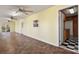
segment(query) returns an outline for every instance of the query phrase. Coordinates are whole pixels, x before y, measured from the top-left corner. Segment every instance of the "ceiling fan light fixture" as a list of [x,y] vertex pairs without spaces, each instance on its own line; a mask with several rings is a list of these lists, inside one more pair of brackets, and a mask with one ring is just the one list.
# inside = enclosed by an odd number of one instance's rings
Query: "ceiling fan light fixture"
[[12,11],[12,16],[17,16],[18,14],[19,13],[13,12]]
[[13,11],[9,14],[12,16],[20,16],[22,13],[23,12],[19,12]]
[[8,18],[4,18],[9,21],[13,19]]
[[11,21],[10,17],[8,20]]

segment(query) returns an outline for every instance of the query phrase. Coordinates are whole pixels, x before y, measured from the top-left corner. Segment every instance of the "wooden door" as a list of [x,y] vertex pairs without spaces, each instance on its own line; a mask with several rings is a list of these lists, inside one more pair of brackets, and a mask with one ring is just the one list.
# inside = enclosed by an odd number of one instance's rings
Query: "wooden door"
[[73,37],[78,37],[78,15],[77,17],[73,17]]

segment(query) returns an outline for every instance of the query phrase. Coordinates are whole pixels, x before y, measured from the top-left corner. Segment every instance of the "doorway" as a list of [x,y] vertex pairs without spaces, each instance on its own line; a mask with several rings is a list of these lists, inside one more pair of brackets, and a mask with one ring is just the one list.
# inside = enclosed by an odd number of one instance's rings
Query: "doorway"
[[66,48],[77,51],[78,49],[78,6],[77,5],[75,6],[70,7],[60,10],[59,13],[59,37],[60,37],[59,41],[59,45]]

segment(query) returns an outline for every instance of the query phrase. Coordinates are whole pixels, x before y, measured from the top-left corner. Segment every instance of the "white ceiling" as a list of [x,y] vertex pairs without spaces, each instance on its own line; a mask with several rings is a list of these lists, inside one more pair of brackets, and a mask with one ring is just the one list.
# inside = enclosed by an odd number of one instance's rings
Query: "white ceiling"
[[6,19],[11,17],[11,13],[17,10],[21,7],[22,7],[28,10],[32,10],[34,12],[28,14],[32,14],[38,12],[47,8],[51,7],[53,5],[0,5],[0,21],[3,21],[8,20]]

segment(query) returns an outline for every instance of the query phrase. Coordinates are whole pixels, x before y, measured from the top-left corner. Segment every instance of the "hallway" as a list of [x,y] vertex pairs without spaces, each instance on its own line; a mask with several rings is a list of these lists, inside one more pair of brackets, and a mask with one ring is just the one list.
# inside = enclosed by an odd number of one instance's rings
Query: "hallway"
[[[59,35],[59,31],[61,33],[63,33],[63,31],[59,29],[61,26],[59,28],[59,24],[57,23],[61,22],[59,20],[59,11],[62,9],[67,8],[72,6],[70,5],[61,5],[63,6],[58,5],[52,6],[54,5],[3,5],[5,6],[0,6],[0,53],[3,54],[3,53],[6,54],[11,54],[9,53],[14,54],[73,54],[74,52],[74,51],[67,49],[64,48],[59,45],[60,42],[59,41],[63,42],[63,35]],[[63,22],[59,23],[62,25]],[[75,10],[77,9],[72,9]],[[69,44],[68,46],[70,47]],[[69,13],[69,10],[68,11]]]
[[58,54],[64,53],[65,54],[72,54],[70,53],[74,54],[74,52],[69,51],[62,48],[61,48],[54,46],[51,45],[37,40],[24,35],[18,33],[12,32],[3,32],[5,33],[0,33],[0,53],[4,54],[5,53],[9,53],[13,54],[11,53],[18,54],[25,54],[23,53],[32,54],[40,54],[38,53],[43,54],[47,54],[51,53]]

